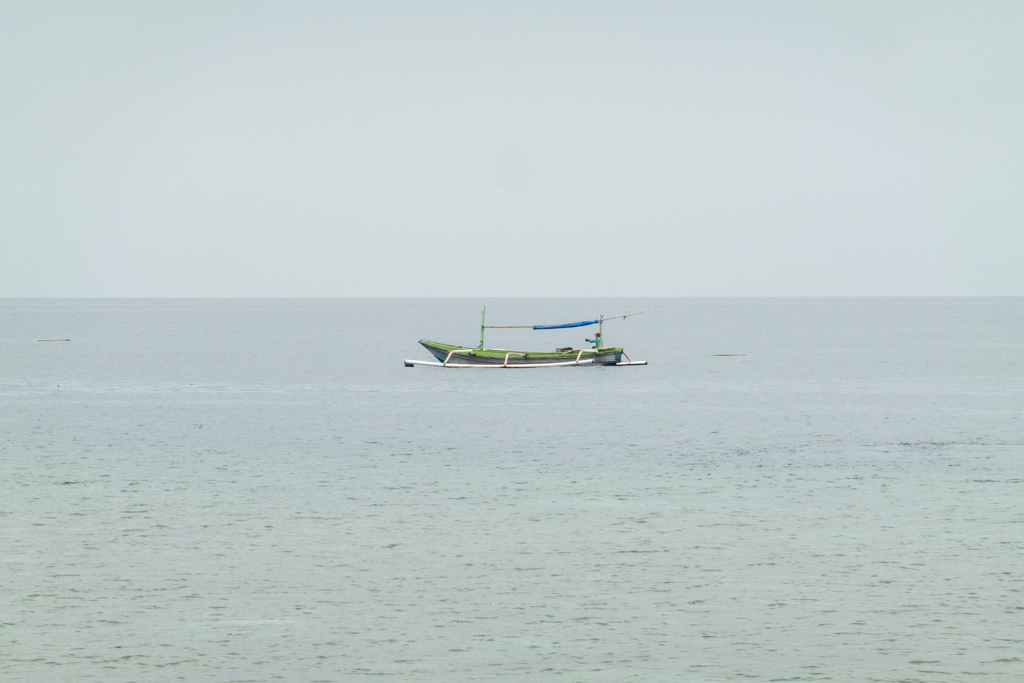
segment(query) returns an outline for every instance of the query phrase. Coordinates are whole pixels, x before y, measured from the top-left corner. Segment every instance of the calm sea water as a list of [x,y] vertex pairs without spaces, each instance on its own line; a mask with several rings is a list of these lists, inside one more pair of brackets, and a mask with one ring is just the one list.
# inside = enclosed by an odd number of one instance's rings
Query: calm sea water
[[[403,358],[429,358],[416,339],[476,343],[481,302],[469,300],[0,300],[0,681],[342,681],[372,675],[404,681],[906,681],[1023,680],[1024,660],[1024,298],[1001,299],[511,299],[487,301],[489,323],[552,323],[640,311],[645,315],[606,325],[606,338],[649,367],[456,370],[403,367]],[[487,345],[530,349],[583,344],[585,329],[555,332],[493,331]]]

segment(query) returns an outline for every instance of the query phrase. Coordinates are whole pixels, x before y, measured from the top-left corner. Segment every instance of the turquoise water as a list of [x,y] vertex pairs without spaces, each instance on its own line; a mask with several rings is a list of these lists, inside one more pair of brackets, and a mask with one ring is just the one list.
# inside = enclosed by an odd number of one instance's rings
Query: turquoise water
[[[493,324],[553,323],[643,310],[645,315],[606,326],[606,338],[649,367],[456,370],[402,367],[403,358],[429,358],[416,339],[474,344],[482,300],[0,300],[0,679],[7,681],[342,681],[370,675],[405,681],[771,681],[1014,681],[1024,676],[1024,298],[996,299],[511,299],[486,301]],[[489,332],[488,345],[530,349],[582,344],[586,330]]]

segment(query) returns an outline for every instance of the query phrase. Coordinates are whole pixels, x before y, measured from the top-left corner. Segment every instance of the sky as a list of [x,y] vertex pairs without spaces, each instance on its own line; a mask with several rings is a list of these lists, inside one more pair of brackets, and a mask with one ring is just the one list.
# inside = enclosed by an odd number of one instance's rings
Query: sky
[[0,297],[901,296],[1024,295],[1024,2],[726,2],[186,2],[0,2]]

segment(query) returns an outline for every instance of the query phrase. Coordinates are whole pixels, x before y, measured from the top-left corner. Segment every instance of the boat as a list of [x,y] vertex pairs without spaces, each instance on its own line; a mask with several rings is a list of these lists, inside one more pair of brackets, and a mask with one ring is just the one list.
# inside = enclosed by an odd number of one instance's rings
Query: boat
[[[604,346],[603,325],[605,321],[624,319],[640,313],[607,318],[602,315],[598,319],[551,325],[486,325],[486,306],[481,317],[480,344],[476,347],[447,344],[422,339],[418,342],[435,357],[438,361],[405,360],[405,367],[426,366],[453,368],[526,368],[580,366],[628,366],[647,365],[646,361],[632,361],[621,347]],[[593,346],[587,348],[575,349],[571,347],[558,348],[552,351],[518,351],[484,347],[484,330],[493,328],[548,330],[582,327],[598,325],[598,330],[592,339],[585,340]]]

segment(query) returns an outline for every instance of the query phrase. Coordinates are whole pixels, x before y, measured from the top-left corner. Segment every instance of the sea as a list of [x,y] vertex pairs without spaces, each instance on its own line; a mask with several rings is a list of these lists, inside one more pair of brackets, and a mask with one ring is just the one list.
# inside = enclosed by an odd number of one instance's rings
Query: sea
[[[1024,680],[1024,298],[419,298],[395,299],[0,299],[0,682],[295,681],[682,681],[1007,682]],[[431,360],[418,339],[477,345],[483,305],[490,325],[551,324],[640,313],[604,323],[604,338],[647,366],[508,369],[404,367],[404,359]],[[526,351],[585,345],[590,328],[549,331],[488,329],[487,346]]]

